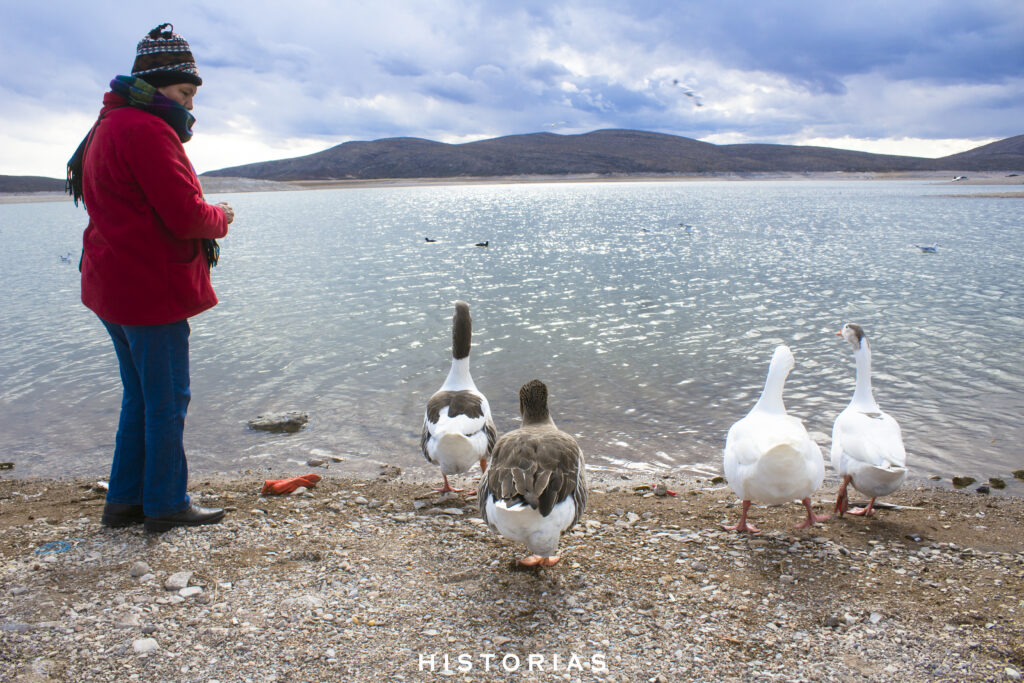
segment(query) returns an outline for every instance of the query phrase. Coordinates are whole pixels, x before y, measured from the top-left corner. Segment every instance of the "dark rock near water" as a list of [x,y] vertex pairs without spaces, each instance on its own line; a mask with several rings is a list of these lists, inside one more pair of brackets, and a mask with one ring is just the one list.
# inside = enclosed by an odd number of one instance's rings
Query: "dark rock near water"
[[1006,485],[1005,481],[1003,479],[994,477],[989,477],[989,484],[993,488],[1000,490],[1005,489]]
[[965,476],[952,477],[952,483],[954,487],[959,488],[964,488],[971,485],[977,480],[973,477]]
[[250,429],[281,433],[295,433],[305,426],[308,421],[308,414],[300,411],[289,411],[280,413],[269,413],[258,416],[247,423]]

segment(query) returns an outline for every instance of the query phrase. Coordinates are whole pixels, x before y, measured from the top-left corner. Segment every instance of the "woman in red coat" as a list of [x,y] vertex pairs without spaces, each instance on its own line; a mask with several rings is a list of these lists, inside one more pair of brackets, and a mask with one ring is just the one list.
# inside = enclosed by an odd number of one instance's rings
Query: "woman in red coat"
[[209,274],[219,249],[214,240],[225,236],[234,214],[228,204],[208,204],[182,145],[192,137],[192,101],[201,82],[188,43],[164,24],[140,40],[131,76],[117,76],[105,96],[99,118],[69,164],[69,191],[85,204],[90,220],[84,234],[81,268],[82,302],[97,314],[111,336],[120,367],[123,395],[108,492],[101,523],[113,528],[143,521],[147,530],[156,531],[219,522],[225,512],[193,504],[186,492],[188,474],[183,442],[184,423],[190,397],[188,359],[189,318],[217,304]]

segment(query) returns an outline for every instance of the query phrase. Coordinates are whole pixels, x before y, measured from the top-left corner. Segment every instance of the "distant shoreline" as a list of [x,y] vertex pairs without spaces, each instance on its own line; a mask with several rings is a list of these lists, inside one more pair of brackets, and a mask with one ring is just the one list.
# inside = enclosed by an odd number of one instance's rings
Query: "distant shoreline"
[[[952,180],[953,172],[919,171],[900,172],[869,172],[743,173],[722,173],[695,175],[623,175],[613,176],[598,174],[489,176],[485,177],[404,178],[272,181],[242,178],[200,177],[205,191],[209,194],[361,188],[420,187],[479,185],[575,183],[701,182],[716,181],[760,182],[769,181],[808,181],[839,180],[843,181],[908,180],[932,181],[950,186],[983,185],[1016,186],[1024,185],[1024,175],[1007,176],[1004,172],[979,172],[958,181]],[[71,201],[64,192],[0,193],[0,204]],[[954,194],[945,196],[1001,198],[1024,198],[1024,191],[1009,190],[1004,192],[977,194]]]

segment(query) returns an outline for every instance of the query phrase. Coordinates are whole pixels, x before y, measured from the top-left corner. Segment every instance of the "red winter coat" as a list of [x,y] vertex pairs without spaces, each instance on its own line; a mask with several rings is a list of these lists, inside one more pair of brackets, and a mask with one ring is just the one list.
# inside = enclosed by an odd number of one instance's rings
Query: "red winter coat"
[[103,114],[85,154],[83,177],[83,193],[90,220],[84,234],[81,272],[82,302],[102,319],[118,325],[153,325],[177,322],[213,307],[217,303],[200,238],[222,238],[229,228],[223,210],[204,201],[200,184],[174,128],[157,116],[126,104],[121,96],[108,92],[104,97]]

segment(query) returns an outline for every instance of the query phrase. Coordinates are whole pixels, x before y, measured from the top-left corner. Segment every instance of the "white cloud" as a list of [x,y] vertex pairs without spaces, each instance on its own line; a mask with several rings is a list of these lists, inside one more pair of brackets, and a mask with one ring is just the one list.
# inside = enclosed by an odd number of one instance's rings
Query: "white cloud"
[[[196,136],[187,148],[200,171],[320,150],[345,141],[407,136],[453,142],[549,130],[573,134],[599,128],[639,128],[703,139],[785,143],[812,140],[839,140],[847,147],[917,155],[930,147],[940,156],[959,144],[1019,135],[1024,114],[1024,78],[1019,74],[1020,35],[1024,28],[1024,4],[970,0],[922,8],[892,2],[794,4],[783,0],[714,3],[594,0],[512,0],[506,3],[404,0],[369,4],[292,0],[288,3],[181,0],[169,18],[192,45],[205,81],[196,103]],[[0,173],[57,175],[95,115],[108,79],[129,69],[136,42],[155,21],[149,6],[105,0],[89,3],[56,0],[42,5],[10,5],[0,28],[0,98]],[[702,108],[671,84],[676,78],[701,96]]]

